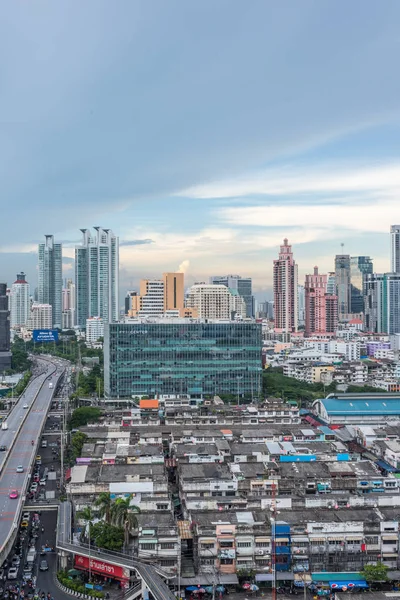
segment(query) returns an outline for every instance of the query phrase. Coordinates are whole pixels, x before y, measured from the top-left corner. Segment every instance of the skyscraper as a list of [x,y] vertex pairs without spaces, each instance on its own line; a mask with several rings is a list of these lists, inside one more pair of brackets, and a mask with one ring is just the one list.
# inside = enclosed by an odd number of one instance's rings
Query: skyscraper
[[76,290],[75,285],[71,279],[68,279],[62,291],[62,323],[63,329],[70,329],[75,326],[76,310]]
[[38,303],[43,304],[50,304],[52,307],[52,323],[53,327],[62,328],[62,244],[54,242],[54,235],[45,235],[45,242],[38,245],[38,267],[39,271],[38,276]]
[[338,313],[339,319],[350,312],[351,299],[350,286],[350,255],[336,255],[335,260],[335,272],[336,294],[338,297]]
[[119,238],[115,236],[111,230],[96,226],[94,235],[87,229],[81,229],[83,236],[82,244],[75,248],[75,274],[76,296],[76,322],[79,327],[85,328],[87,317],[101,317],[105,323],[117,321],[119,316],[118,301],[119,275]]
[[351,300],[350,313],[360,313],[364,311],[364,287],[365,275],[373,273],[373,264],[372,259],[368,256],[350,257],[350,268]]
[[10,315],[8,306],[7,285],[4,283],[0,283],[0,374],[11,367],[10,337]]
[[254,317],[255,313],[255,305],[254,298],[252,294],[252,279],[249,277],[242,277],[238,275],[227,275],[225,276],[214,276],[210,277],[210,284],[224,285],[232,290],[236,290],[239,296],[240,296],[244,299],[246,306],[246,317]]
[[299,284],[297,287],[298,307],[298,326],[300,327],[304,327],[305,325],[305,289],[304,285]]
[[390,230],[391,242],[391,272],[396,273],[400,273],[400,225],[392,225]]
[[196,310],[199,318],[203,319],[230,320],[236,316],[243,318],[246,316],[246,305],[244,299],[238,294],[237,290],[231,290],[224,285],[200,283],[196,283],[189,289],[186,302],[186,306]]
[[178,310],[182,311],[184,307],[184,273],[177,272],[163,273],[164,293],[164,311],[171,310]]
[[327,275],[318,274],[318,267],[314,267],[314,273],[306,275],[305,282],[305,336],[335,334],[337,327],[337,295],[327,295]]
[[11,327],[14,328],[22,327],[26,325],[30,314],[30,287],[28,283],[25,279],[25,273],[22,272],[17,275],[16,281],[12,284],[11,289],[10,303],[11,307]]
[[298,328],[298,302],[297,297],[298,287],[298,270],[297,265],[294,260],[292,250],[287,239],[284,239],[284,243],[280,248],[279,258],[273,262],[273,276],[274,298],[275,330],[279,332],[297,332]]
[[364,317],[365,329],[370,332],[377,333],[386,333],[390,335],[400,333],[400,273],[387,273],[383,274],[367,274],[365,280],[365,313]]

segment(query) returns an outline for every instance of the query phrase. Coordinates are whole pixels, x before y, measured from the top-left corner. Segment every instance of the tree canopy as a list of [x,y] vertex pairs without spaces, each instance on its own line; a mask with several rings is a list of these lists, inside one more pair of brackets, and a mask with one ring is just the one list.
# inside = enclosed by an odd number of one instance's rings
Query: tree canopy
[[103,412],[99,408],[93,407],[81,407],[74,410],[71,416],[69,424],[70,429],[78,428],[86,425],[90,422],[98,422]]
[[389,580],[387,575],[388,571],[388,567],[379,561],[378,563],[365,565],[365,566],[361,574],[368,583],[376,583],[385,582]]

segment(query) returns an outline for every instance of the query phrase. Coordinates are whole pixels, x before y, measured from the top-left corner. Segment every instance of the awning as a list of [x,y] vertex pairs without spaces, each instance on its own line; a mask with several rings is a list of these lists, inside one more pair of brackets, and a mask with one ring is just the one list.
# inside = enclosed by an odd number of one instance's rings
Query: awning
[[[195,577],[181,577],[180,582],[181,586],[189,586],[193,585],[196,586],[200,585],[204,586],[213,585],[215,582],[215,576],[212,574],[204,574],[200,573]],[[234,585],[238,584],[238,578],[236,574],[218,574],[218,580],[217,584],[230,584]],[[178,578],[174,578],[172,581],[177,584]]]
[[288,542],[290,541],[288,537],[280,537],[276,536],[275,541],[278,542]]
[[382,540],[393,540],[397,541],[398,540],[398,536],[394,534],[382,534]]
[[329,581],[329,585],[331,589],[339,591],[339,590],[343,590],[343,588],[352,590],[351,589],[356,587],[363,588],[367,588],[369,587],[366,581],[364,580],[342,580],[344,581],[339,580],[337,581]]
[[383,559],[393,558],[397,558],[398,554],[396,553],[387,553],[383,552],[382,555]]
[[328,541],[337,541],[344,542],[344,540],[343,536],[328,536]]
[[381,459],[375,462],[376,465],[384,470],[385,470],[388,472],[395,472],[397,469],[385,461]]
[[256,543],[259,542],[270,542],[271,537],[255,537],[255,541]]
[[310,538],[310,543],[323,544],[326,542],[325,538]]
[[[294,574],[291,572],[277,572],[276,575],[276,579],[279,581],[293,581],[294,579]],[[271,581],[273,580],[273,574],[271,573],[266,573],[262,574],[256,574],[255,578],[256,582]]]

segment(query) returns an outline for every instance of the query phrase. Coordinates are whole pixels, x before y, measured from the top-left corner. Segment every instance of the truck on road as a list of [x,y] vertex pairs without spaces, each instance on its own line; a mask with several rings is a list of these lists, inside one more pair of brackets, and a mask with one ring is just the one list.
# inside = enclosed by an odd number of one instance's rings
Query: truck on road
[[51,382],[50,381],[49,386],[50,389],[53,388],[53,382]]

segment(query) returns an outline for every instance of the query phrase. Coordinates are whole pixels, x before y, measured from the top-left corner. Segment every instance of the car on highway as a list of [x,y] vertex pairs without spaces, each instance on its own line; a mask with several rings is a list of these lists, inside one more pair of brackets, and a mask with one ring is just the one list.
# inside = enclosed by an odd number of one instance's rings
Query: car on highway
[[40,477],[39,473],[35,473],[33,477],[33,482],[37,482],[38,483],[40,479]]
[[27,511],[23,513],[22,518],[23,520],[27,520],[29,523],[30,517],[30,513],[31,512]]
[[47,571],[49,569],[48,564],[46,560],[41,560],[40,563],[39,570],[42,571]]
[[12,566],[18,567],[20,564],[20,558],[19,556],[15,556],[12,558],[11,565]]
[[23,406],[23,409],[28,409],[28,407],[29,407],[27,403],[26,402]]
[[42,477],[39,482],[40,485],[42,486],[46,485],[46,481],[47,481],[45,477]]
[[9,498],[12,499],[17,499],[18,497],[18,491],[16,490],[12,490],[9,495]]
[[16,472],[19,473],[24,473],[24,467],[22,465],[18,465],[16,469]]
[[16,567],[11,567],[8,572],[8,578],[9,580],[13,580],[17,579],[18,575],[18,568]]
[[0,445],[0,451],[7,451],[7,447],[4,445]]

